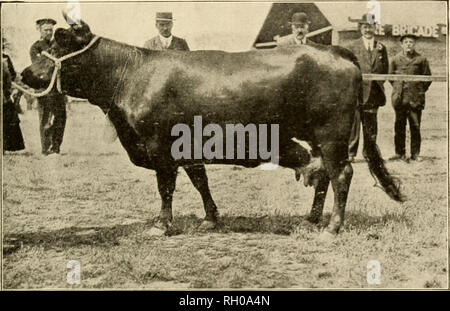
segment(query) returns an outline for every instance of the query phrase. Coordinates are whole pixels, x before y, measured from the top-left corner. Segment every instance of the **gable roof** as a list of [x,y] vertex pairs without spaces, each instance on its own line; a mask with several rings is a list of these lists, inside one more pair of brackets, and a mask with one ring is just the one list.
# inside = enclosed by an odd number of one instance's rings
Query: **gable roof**
[[305,12],[311,22],[309,30],[311,32],[331,25],[331,24],[318,7],[313,3],[274,3],[271,7],[269,12],[255,40],[254,44],[274,41],[276,36],[282,37],[291,34],[291,27],[289,23],[293,14],[297,12]]

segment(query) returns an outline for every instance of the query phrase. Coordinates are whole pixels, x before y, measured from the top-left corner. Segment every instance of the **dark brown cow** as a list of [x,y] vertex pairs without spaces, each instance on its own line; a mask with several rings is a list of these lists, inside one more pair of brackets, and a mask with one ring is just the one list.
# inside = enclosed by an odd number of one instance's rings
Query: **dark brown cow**
[[[71,96],[85,98],[108,114],[117,131],[120,140],[135,165],[155,170],[160,194],[162,198],[162,207],[157,227],[166,231],[170,226],[172,218],[172,201],[178,166],[183,167],[202,197],[206,214],[202,228],[215,227],[217,219],[217,209],[209,190],[204,164],[230,164],[255,167],[261,164],[262,159],[174,159],[171,153],[171,146],[178,137],[171,137],[171,129],[177,124],[187,124],[192,128],[194,116],[202,116],[204,124],[214,123],[224,128],[226,124],[279,124],[279,165],[304,173],[305,183],[317,185],[310,220],[316,223],[321,216],[325,197],[330,180],[334,193],[334,205],[330,222],[321,237],[330,237],[338,233],[344,219],[344,212],[353,171],[347,160],[348,139],[361,89],[362,77],[353,54],[339,47],[304,46],[267,51],[254,51],[239,53],[227,53],[219,51],[204,51],[186,52],[172,51],[158,52],[131,46],[101,37],[85,52],[63,62],[61,72],[62,89]],[[58,29],[55,33],[56,46],[49,51],[57,57],[82,49],[95,37],[85,22],[67,29]],[[377,147],[374,143],[369,148],[367,158],[370,169],[391,198],[402,201],[401,194],[385,167]],[[54,66],[53,61],[43,57],[41,61],[32,65],[23,72],[23,81],[33,87],[48,85]],[[315,161],[311,161],[311,153],[292,140],[293,138],[310,143]]]

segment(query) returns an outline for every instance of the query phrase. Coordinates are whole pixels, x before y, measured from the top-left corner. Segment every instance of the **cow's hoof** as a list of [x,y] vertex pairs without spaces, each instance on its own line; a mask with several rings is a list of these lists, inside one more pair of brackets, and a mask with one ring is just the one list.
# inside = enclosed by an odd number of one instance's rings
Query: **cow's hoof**
[[172,228],[172,224],[171,222],[167,222],[157,221],[150,229],[146,230],[143,232],[143,236],[148,237],[154,237],[168,235],[170,234]]
[[212,221],[207,220],[203,220],[199,227],[196,229],[199,231],[210,231],[216,228],[217,223]]
[[332,242],[336,239],[336,234],[331,233],[326,230],[322,231],[319,236],[319,241],[327,243]]
[[158,237],[166,235],[167,230],[162,229],[158,227],[153,227],[149,229],[144,231],[142,235],[145,237]]
[[321,217],[319,216],[309,216],[308,218],[307,216],[307,221],[313,224],[318,224],[320,221]]

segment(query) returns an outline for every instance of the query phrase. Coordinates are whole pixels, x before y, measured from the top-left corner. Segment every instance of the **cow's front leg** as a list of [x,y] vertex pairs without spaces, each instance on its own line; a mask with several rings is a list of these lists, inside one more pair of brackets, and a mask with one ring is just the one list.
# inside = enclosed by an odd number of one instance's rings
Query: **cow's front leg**
[[177,167],[172,167],[168,168],[161,168],[156,170],[156,174],[159,192],[161,197],[162,203],[161,208],[160,215],[152,230],[154,234],[151,235],[159,235],[166,234],[172,225],[172,204],[173,194],[175,189],[177,173]]
[[184,166],[184,168],[191,181],[195,187],[199,192],[202,198],[206,215],[205,218],[199,228],[202,231],[214,229],[216,227],[218,214],[216,205],[212,198],[208,184],[208,181],[204,164],[200,164],[198,165],[194,165]]
[[330,181],[329,177],[322,173],[315,189],[315,192],[313,204],[311,210],[310,215],[307,219],[312,223],[318,223],[322,217],[325,200]]

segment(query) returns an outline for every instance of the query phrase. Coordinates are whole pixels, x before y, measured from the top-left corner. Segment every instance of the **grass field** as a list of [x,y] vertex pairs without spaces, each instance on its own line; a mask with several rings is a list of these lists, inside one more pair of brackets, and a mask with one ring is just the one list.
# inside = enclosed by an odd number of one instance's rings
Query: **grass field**
[[[178,234],[168,237],[145,237],[142,232],[150,228],[159,212],[160,201],[154,172],[133,166],[119,143],[107,144],[102,140],[102,126],[104,118],[96,107],[84,104],[73,106],[69,112],[62,157],[46,158],[41,157],[36,110],[21,116],[27,152],[20,154],[6,154],[3,159],[3,239],[17,247],[3,254],[3,285],[5,289],[28,288],[375,288],[447,288],[447,197],[447,117],[446,84],[434,83],[428,92],[422,127],[424,161],[419,163],[387,162],[389,170],[402,181],[402,187],[409,200],[401,205],[389,199],[387,195],[376,187],[365,162],[360,157],[353,166],[355,171],[348,201],[345,226],[336,240],[330,244],[323,244],[317,239],[320,231],[328,221],[332,203],[332,191],[327,199],[324,220],[318,227],[305,221],[313,199],[313,189],[296,182],[292,170],[265,171],[229,166],[207,166],[211,190],[220,212],[220,227],[212,233],[200,233],[195,230],[204,215],[201,199],[184,171],[180,169],[173,205],[174,221]],[[385,159],[393,154],[393,111],[389,102],[379,113],[379,145]],[[67,263],[70,259],[81,262],[81,285],[66,284]],[[368,260],[378,260],[381,265],[381,285],[369,285],[366,280]]]

